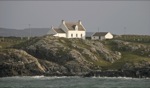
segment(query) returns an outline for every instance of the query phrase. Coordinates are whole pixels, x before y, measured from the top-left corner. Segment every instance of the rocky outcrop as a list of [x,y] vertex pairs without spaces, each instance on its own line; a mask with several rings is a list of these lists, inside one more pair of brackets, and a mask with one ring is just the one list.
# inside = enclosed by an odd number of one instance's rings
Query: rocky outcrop
[[[50,36],[46,36],[38,38],[36,42],[33,42],[33,40],[26,42],[30,44],[25,46],[22,49],[24,50],[35,57],[41,60],[45,60],[56,64],[60,66],[64,71],[64,72],[59,70],[57,72],[63,73],[65,72],[69,73],[74,74],[78,74],[85,73],[93,69],[95,62],[103,60],[104,61],[112,63],[116,60],[121,58],[121,54],[117,54],[120,53],[116,51],[114,52],[105,47],[101,42],[97,41],[86,40],[78,39],[71,39],[61,38]],[[50,72],[48,68],[46,72]],[[33,43],[30,43],[31,42]]]
[[6,76],[11,76],[26,75],[39,75],[44,73],[45,71],[45,70],[41,65],[36,58],[30,55],[24,51],[22,50],[10,49],[6,49],[8,50],[4,50],[0,51],[0,75],[1,77]]
[[[1,77],[6,76],[17,76],[34,75],[59,76],[68,76],[79,75],[92,76],[96,74],[102,76],[132,76],[136,77],[135,74],[138,76],[143,76],[143,75],[144,74],[148,74],[148,76],[144,75],[145,76],[149,77],[149,71],[149,67],[150,63],[146,61],[131,63],[127,63],[120,65],[122,66],[121,70],[116,69],[118,70],[107,71],[103,69],[103,65],[100,64],[107,64],[109,65],[120,59],[122,56],[121,50],[125,49],[124,48],[133,52],[135,52],[137,49],[130,49],[134,47],[129,47],[131,44],[127,42],[119,41],[114,40],[115,46],[116,47],[114,50],[109,48],[103,43],[99,41],[86,40],[78,39],[71,39],[61,38],[50,36],[42,36],[44,37],[39,37],[31,39],[25,42],[19,44],[12,47],[10,48],[14,48],[16,49],[11,49],[9,48],[0,50],[0,75]],[[140,69],[142,68],[146,70],[144,70]],[[141,48],[137,47],[139,48],[138,49],[143,49]],[[145,72],[147,71],[148,73]]]
[[63,76],[78,75],[85,74],[81,72],[86,72],[90,70],[87,66],[85,66],[82,64],[78,63],[75,61],[70,61],[64,64],[62,62],[62,65],[60,64],[49,61],[36,58],[32,56],[26,52],[22,50],[12,49],[6,49],[8,50],[4,50],[0,51],[0,61],[1,59],[0,66],[0,77],[11,76],[25,76],[40,75],[55,76],[53,75],[59,76]]
[[26,47],[22,48],[26,51],[32,55],[39,58],[48,60],[59,63],[63,63],[67,61],[73,60],[74,59],[80,61],[78,60],[82,60],[79,62],[86,62],[86,64],[89,64],[86,59],[88,59],[88,58],[94,61],[102,59],[113,63],[116,60],[121,58],[121,55],[118,51],[114,52],[105,47],[101,42],[97,41],[86,40],[78,39],[71,39],[61,38],[50,36],[44,36],[38,41],[31,44]]
[[61,38],[50,36],[44,36],[42,37],[34,38],[26,42],[24,42],[18,45],[14,45],[16,46],[12,47],[17,49],[12,49],[2,50],[0,53],[0,58],[2,62],[0,63],[1,67],[0,74],[2,76],[21,75],[36,75],[40,74],[45,75],[81,75],[86,73],[90,71],[96,66],[95,62],[103,60],[107,62],[107,61],[112,63],[116,60],[121,58],[121,55],[118,54],[106,48],[103,44],[98,41],[85,40],[79,39],[71,39]]

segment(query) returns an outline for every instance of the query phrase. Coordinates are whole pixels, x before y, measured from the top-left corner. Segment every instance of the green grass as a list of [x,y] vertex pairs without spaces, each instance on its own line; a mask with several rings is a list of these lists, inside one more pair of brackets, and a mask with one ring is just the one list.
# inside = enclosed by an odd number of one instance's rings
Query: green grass
[[41,39],[38,37],[34,37],[29,40],[28,39],[24,40],[23,41],[18,43],[18,44],[13,45],[14,48],[19,48],[26,47],[35,43]]
[[20,37],[2,37],[4,38],[0,37],[0,48],[2,49],[9,48],[20,43],[24,42],[26,39],[26,38],[21,39]]
[[[138,53],[140,52],[134,51],[134,52],[127,50],[117,49],[117,47],[116,49],[117,45],[114,41],[115,39],[111,40],[106,40],[101,42],[106,46],[104,47],[106,47],[111,50],[113,51],[117,51],[121,52],[122,56],[122,58],[118,60],[117,59],[114,63],[110,64],[106,64],[103,68],[104,69],[121,69],[124,65],[125,63],[129,63],[133,64],[136,63],[140,63],[142,61],[146,61],[150,62],[150,57],[148,57],[144,55],[143,56]],[[135,42],[132,41],[132,45],[133,44],[139,45],[138,44],[148,45],[148,41],[147,43],[143,42],[139,42],[135,41],[137,42],[133,41]],[[127,40],[125,40],[129,42],[131,41]],[[105,62],[104,63],[105,65]]]
[[92,62],[95,63],[93,64],[99,66],[103,68],[108,67],[110,64],[111,66],[111,63],[107,61],[103,60],[100,60]]
[[65,46],[71,48],[72,47],[72,43],[69,39],[63,38],[59,38],[59,42],[60,42]]
[[115,40],[113,39],[111,40],[105,40],[100,43],[104,43],[102,44],[108,49],[113,51],[116,50],[117,43],[113,41]]
[[122,35],[121,37],[115,38],[117,39],[130,42],[142,43],[143,45],[143,43],[148,44],[150,44],[150,36],[146,35]]
[[133,64],[136,63],[140,63],[142,61],[146,61],[150,62],[150,58],[143,57],[133,54],[126,52],[122,52],[122,58],[116,61],[107,67],[105,68],[110,69],[121,69],[125,63],[129,63]]

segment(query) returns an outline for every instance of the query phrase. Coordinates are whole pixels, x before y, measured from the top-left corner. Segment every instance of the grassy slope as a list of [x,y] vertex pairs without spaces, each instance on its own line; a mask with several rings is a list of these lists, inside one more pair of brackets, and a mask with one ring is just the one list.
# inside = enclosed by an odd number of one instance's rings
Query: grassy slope
[[133,64],[136,63],[140,63],[142,61],[146,61],[150,62],[150,58],[146,57],[142,57],[131,53],[126,52],[122,52],[122,58],[118,60],[112,64],[106,67],[108,69],[121,69],[125,63],[129,63]]
[[[142,56],[139,55],[134,53],[135,52],[125,51],[120,50],[119,52],[123,53],[122,54],[122,58],[111,64],[103,68],[110,69],[119,69],[126,63],[132,63],[130,64],[138,63],[142,61],[145,61],[150,62],[150,57]],[[150,36],[146,36],[132,35],[124,35],[121,37],[115,39],[120,40],[130,42],[134,44],[138,44],[149,45],[150,43]],[[105,44],[107,48],[112,49],[110,50],[115,50],[116,44],[112,42],[114,40],[106,40],[102,42],[104,43],[102,44]]]
[[26,38],[22,38],[22,39],[19,37],[6,37],[4,38],[0,37],[0,49],[5,49],[10,47],[14,45],[16,45],[20,43],[24,42],[28,39]]
[[142,44],[146,44],[146,45],[150,44],[150,36],[146,35],[122,35],[121,37],[117,37],[116,39],[130,42]]
[[22,38],[20,37],[6,37],[4,38],[0,37],[0,49],[8,49],[13,47],[14,49],[14,47],[17,48],[19,47],[20,49],[23,45],[24,47],[32,44],[40,39],[39,37],[34,37],[29,40],[28,39],[27,37]]

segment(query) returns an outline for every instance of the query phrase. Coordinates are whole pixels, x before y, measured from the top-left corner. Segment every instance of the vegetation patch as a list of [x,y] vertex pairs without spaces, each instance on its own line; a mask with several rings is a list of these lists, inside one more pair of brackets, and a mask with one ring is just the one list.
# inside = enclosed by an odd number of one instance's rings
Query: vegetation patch
[[110,69],[122,69],[125,64],[128,63],[132,64],[139,63],[142,61],[145,61],[150,62],[150,58],[143,57],[133,54],[132,54],[128,52],[122,52],[122,58],[116,61],[107,67],[105,68]]

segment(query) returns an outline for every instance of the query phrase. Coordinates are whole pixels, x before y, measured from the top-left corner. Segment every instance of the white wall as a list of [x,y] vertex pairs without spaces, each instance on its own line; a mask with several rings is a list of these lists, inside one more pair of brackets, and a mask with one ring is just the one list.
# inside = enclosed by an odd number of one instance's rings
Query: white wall
[[98,40],[99,38],[99,36],[91,36],[91,39],[94,40]]
[[52,29],[50,29],[47,34],[50,35],[51,34],[55,34],[52,36],[64,37],[66,37],[66,33],[57,33]]
[[101,36],[100,39],[101,40],[107,39],[104,37],[106,36]]
[[108,39],[112,39],[113,37],[113,35],[112,34],[108,32],[105,36],[99,36],[101,37],[97,36],[91,36],[92,41],[93,40],[97,40],[100,39],[101,40]]
[[58,33],[53,36],[64,37],[66,38],[66,34],[64,33]]
[[105,38],[105,36],[91,36],[91,39],[94,40],[104,40]]
[[[85,39],[85,31],[68,31],[68,38],[80,38]],[[76,35],[77,33],[77,37]],[[82,33],[82,37],[81,35]],[[71,36],[72,35],[74,36]]]
[[113,35],[112,34],[108,32],[105,36],[105,39],[112,39],[113,37]]

